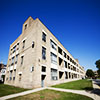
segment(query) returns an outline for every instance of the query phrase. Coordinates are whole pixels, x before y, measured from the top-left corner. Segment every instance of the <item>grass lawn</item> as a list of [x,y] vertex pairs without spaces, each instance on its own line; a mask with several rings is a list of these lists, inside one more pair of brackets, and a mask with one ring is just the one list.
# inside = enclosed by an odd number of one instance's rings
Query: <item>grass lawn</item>
[[92,82],[93,81],[85,79],[83,80],[79,80],[71,82],[64,83],[52,86],[52,87],[59,88],[69,89],[80,90],[92,90],[93,89]]
[[10,99],[8,100],[94,100],[88,97],[76,94],[63,92],[56,91],[52,90],[46,90],[48,89],[44,90],[34,93],[23,96],[18,97]]
[[3,96],[11,94],[17,93],[28,90],[29,89],[25,89],[16,87],[3,84],[0,84],[0,97]]

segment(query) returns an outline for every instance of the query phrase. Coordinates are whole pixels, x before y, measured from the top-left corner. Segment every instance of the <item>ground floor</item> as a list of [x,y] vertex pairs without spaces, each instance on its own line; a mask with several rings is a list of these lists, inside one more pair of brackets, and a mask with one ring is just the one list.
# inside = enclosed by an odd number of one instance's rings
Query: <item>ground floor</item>
[[18,72],[16,69],[8,71],[10,72],[7,71],[5,82],[5,84],[16,86],[24,88],[38,88],[42,87],[49,86],[62,83],[70,81],[79,80],[77,79],[81,79],[86,76],[84,76],[84,75],[74,71],[60,70],[52,68],[48,70],[50,71],[48,71],[47,72],[46,67],[42,67],[41,73],[38,72],[37,74],[29,73],[27,75],[25,71],[21,72],[23,71],[21,71]]
[[[58,89],[60,88],[46,87],[42,87],[44,88],[39,88],[31,90],[29,90],[25,92],[14,94],[6,96],[0,98],[0,100],[7,99],[11,99],[12,97],[12,100],[16,99],[15,100],[17,99],[18,100],[19,97],[20,99],[20,100],[23,100],[24,96],[24,95],[28,94],[30,95],[26,95],[29,97],[26,97],[30,99],[28,100],[30,100],[31,94],[30,93],[36,92],[40,91],[39,92],[42,92],[42,94],[42,95],[39,95],[39,99],[40,97],[42,99],[47,96],[43,95],[44,94],[43,90],[44,91],[45,90],[47,94],[48,93],[49,93],[49,97],[50,96],[54,97],[52,96],[55,94],[51,95],[50,94],[52,94],[52,92],[49,92],[51,90],[53,90],[57,92],[55,93],[58,93],[54,95],[58,95],[57,97],[59,97],[59,94],[58,96],[59,93],[57,91],[60,91],[61,93],[61,95],[62,93],[64,97],[63,91],[65,94],[67,91],[68,94],[67,95],[66,93],[67,97],[69,93],[68,92],[73,93],[74,93],[76,94],[72,97],[75,97],[77,93],[78,94],[83,95],[89,97],[90,97],[89,100],[95,99],[93,100],[100,100],[100,96],[97,94],[92,92],[92,91],[78,90],[74,90],[70,89],[72,90],[68,89],[60,89],[62,88]],[[92,81],[94,88],[95,90],[95,83],[93,82]],[[38,94],[37,97],[35,95],[35,100],[38,100],[36,98],[38,97]],[[46,91],[47,90],[44,89],[48,89],[50,90],[48,92]],[[78,97],[78,99],[76,100],[80,100]],[[22,97],[20,98],[19,96],[20,96]],[[100,88],[98,88],[99,89],[100,91]],[[71,97],[70,95],[70,97],[69,100]],[[18,98],[13,98],[16,97]],[[85,99],[80,99],[83,100]],[[41,91],[42,89],[43,91]],[[40,94],[41,94],[41,93],[38,93]],[[81,97],[83,98],[85,97]],[[88,100],[88,97],[87,99],[86,99]],[[32,95],[33,97],[33,94]]]

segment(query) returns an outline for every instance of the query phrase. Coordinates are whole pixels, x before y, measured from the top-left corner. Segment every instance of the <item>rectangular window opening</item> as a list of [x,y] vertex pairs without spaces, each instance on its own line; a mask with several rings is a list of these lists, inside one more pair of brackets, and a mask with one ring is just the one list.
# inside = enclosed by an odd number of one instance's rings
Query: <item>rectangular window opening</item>
[[46,41],[46,35],[43,31],[42,33],[42,39],[45,43]]
[[46,72],[46,67],[44,66],[42,66],[42,70],[40,71],[45,72]]
[[42,47],[42,59],[44,59],[45,61],[46,57],[46,48]]
[[62,50],[59,46],[58,48],[58,52],[62,55]]

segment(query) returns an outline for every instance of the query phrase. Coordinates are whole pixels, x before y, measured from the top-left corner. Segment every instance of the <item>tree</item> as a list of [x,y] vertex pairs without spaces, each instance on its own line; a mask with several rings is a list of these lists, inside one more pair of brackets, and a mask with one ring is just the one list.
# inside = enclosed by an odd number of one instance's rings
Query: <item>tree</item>
[[95,76],[93,71],[90,69],[89,68],[86,72],[86,75],[89,77],[94,77]]
[[95,62],[97,68],[100,70],[100,59]]
[[97,71],[100,78],[100,59],[95,62],[96,66],[98,69]]

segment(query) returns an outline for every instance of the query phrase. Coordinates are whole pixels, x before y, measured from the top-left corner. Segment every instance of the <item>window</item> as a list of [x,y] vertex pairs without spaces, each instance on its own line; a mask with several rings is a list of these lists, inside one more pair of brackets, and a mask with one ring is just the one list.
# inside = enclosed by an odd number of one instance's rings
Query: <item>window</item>
[[59,46],[58,48],[58,52],[62,55],[62,50]]
[[11,59],[9,59],[9,68],[11,64],[12,64]]
[[22,74],[19,74],[19,80],[20,82],[22,78]]
[[67,59],[70,60],[70,58],[67,54]]
[[10,75],[9,80],[12,80],[12,71],[10,71]]
[[57,80],[58,79],[57,74],[57,70],[55,69],[51,69],[51,80]]
[[23,42],[23,47],[22,47],[24,50],[25,46],[25,39]]
[[64,63],[65,68],[67,68],[67,62],[65,60]]
[[63,59],[62,60],[59,56],[59,65],[62,65]]
[[68,79],[68,72],[65,72],[65,79]]
[[35,44],[33,40],[32,42],[32,47],[33,49]]
[[19,48],[19,43],[17,43],[17,51]]
[[14,46],[13,49],[13,54],[16,50],[16,46]]
[[25,24],[25,31],[27,27],[27,24]]
[[17,64],[18,59],[18,55],[16,55],[15,65],[16,64]]
[[68,63],[68,69],[70,69],[70,63]]
[[34,67],[32,65],[31,70],[32,73],[34,71]]
[[10,49],[10,55],[12,55],[12,49]]
[[23,63],[24,56],[21,56],[21,66]]
[[14,57],[12,57],[12,64],[11,65],[15,64],[14,63]]
[[44,59],[45,61],[46,57],[46,48],[42,47],[42,59]]
[[57,64],[57,56],[55,54],[51,53],[51,63]]
[[57,47],[57,45],[51,40],[50,40],[51,46],[55,51]]
[[13,80],[15,80],[16,72],[16,70],[14,70]]
[[45,43],[46,41],[46,35],[43,31],[42,33],[42,39]]
[[64,51],[64,56],[66,59],[66,53]]
[[45,72],[46,72],[46,67],[44,66],[42,66],[42,70],[40,71]]
[[59,71],[59,79],[62,79],[64,72]]

